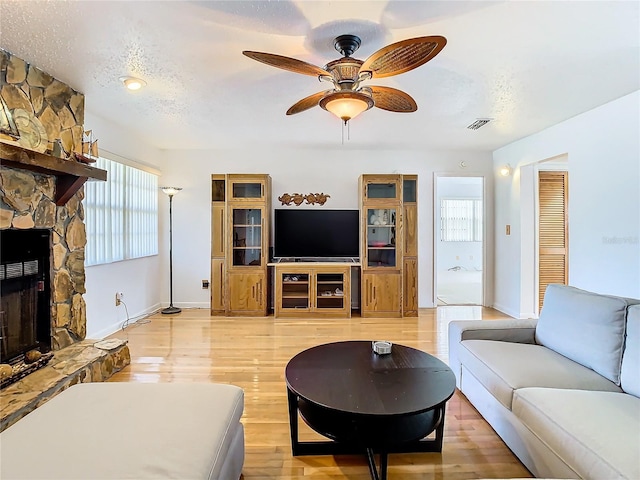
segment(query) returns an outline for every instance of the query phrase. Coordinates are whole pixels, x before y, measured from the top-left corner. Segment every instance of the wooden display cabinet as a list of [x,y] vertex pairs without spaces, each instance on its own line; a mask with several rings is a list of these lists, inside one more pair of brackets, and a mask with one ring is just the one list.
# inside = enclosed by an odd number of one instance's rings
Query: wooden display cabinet
[[361,317],[400,317],[402,313],[402,271],[403,267],[402,202],[402,177],[396,173],[387,175],[361,175],[360,180],[360,206],[362,226],[361,251],[362,270],[361,285]]
[[361,175],[360,180],[360,204],[362,232],[361,247],[362,274],[361,281],[361,313],[363,317],[382,317],[418,316],[418,286],[417,281],[418,265],[417,261],[418,245],[417,175],[378,174],[376,175]]
[[275,279],[275,290],[274,311],[275,317],[302,317],[306,316],[323,317],[351,317],[351,267],[356,264],[344,263],[317,263],[274,263]]
[[267,312],[267,265],[269,242],[270,191],[271,181],[269,175],[253,174],[228,174],[224,175],[212,175],[211,252],[212,257],[211,270],[211,315],[265,316]]

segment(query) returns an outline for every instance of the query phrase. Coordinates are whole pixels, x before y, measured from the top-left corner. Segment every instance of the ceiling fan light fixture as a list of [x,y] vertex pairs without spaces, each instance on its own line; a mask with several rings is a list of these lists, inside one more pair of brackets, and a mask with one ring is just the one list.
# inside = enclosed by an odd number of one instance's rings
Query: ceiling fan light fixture
[[345,91],[337,91],[325,95],[319,102],[320,107],[333,114],[346,123],[360,114],[374,106],[374,102],[371,97],[361,92]]

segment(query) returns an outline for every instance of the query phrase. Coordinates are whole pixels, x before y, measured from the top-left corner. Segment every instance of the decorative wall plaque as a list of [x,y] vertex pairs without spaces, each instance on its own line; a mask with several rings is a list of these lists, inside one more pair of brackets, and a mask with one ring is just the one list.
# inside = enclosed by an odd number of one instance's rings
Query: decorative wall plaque
[[320,205],[324,205],[330,196],[330,195],[322,193],[311,193],[304,195],[297,193],[292,194],[284,193],[278,199],[282,205],[290,206],[293,202],[294,205],[299,206],[306,201],[306,204],[313,205],[317,204]]

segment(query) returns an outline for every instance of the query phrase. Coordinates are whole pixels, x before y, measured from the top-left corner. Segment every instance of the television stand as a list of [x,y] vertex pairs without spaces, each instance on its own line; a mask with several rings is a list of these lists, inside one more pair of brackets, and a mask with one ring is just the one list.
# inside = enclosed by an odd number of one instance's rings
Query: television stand
[[359,264],[345,261],[339,262],[314,262],[291,261],[274,263],[275,296],[274,301],[274,318],[291,317],[317,317],[322,318],[351,316],[351,268]]

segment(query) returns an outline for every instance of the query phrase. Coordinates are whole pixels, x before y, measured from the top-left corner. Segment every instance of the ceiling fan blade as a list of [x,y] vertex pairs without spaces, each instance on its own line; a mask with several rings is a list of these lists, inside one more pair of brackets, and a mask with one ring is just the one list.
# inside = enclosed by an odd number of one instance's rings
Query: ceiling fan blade
[[400,74],[419,67],[433,58],[443,49],[447,42],[445,38],[441,36],[427,36],[403,40],[389,45],[379,50],[373,54],[364,62],[360,68],[360,72],[369,71],[372,73],[372,78],[381,78]]
[[297,73],[313,76],[330,76],[330,73],[321,68],[303,61],[288,57],[279,55],[260,52],[248,51],[241,52],[246,56],[250,58],[265,64]]
[[296,103],[291,107],[287,110],[286,114],[291,115],[303,112],[317,105],[321,98],[332,90],[327,91],[319,92],[304,98]]
[[382,86],[370,86],[371,91],[374,102],[374,106],[386,110],[394,112],[407,113],[413,112],[417,110],[417,105],[415,101],[411,96],[404,92],[394,88]]

